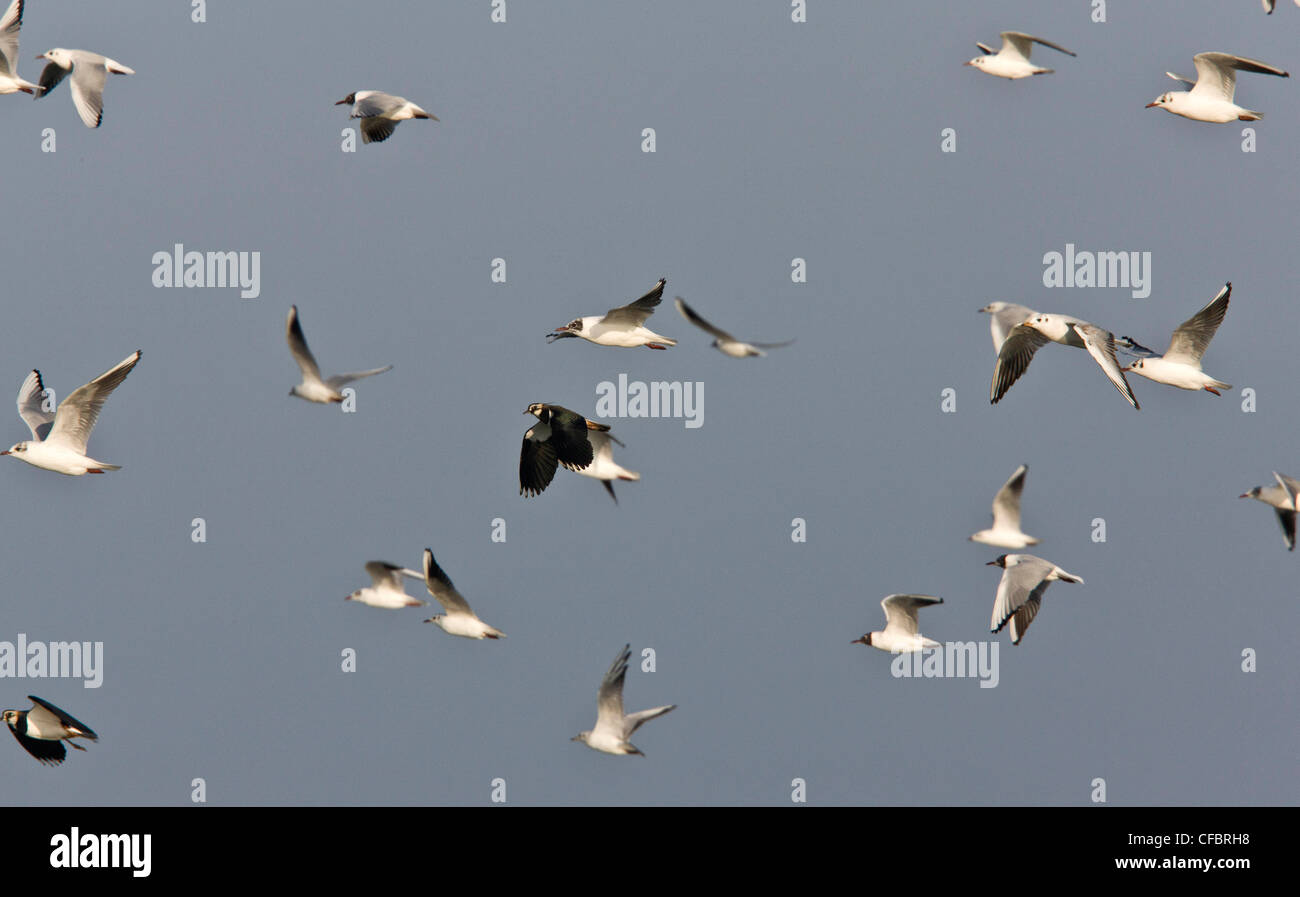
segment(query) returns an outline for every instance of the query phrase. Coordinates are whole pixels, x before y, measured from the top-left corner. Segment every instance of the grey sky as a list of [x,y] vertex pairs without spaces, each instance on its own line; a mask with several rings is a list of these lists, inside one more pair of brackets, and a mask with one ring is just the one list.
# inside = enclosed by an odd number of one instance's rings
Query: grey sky
[[[83,127],[64,83],[46,99],[0,96],[0,164],[8,222],[0,399],[37,366],[60,398],[140,347],[144,359],[107,404],[89,449],[123,471],[75,480],[0,458],[7,504],[1,639],[103,641],[105,682],[0,679],[0,706],[25,709],[33,692],[96,728],[101,741],[49,771],[5,739],[0,781],[7,803],[186,804],[196,776],[213,804],[486,803],[499,776],[512,804],[780,804],[802,777],[812,804],[1085,804],[1099,776],[1112,804],[1295,803],[1297,566],[1268,507],[1235,497],[1279,471],[1298,476],[1295,226],[1300,83],[1245,74],[1237,101],[1263,113],[1254,154],[1241,152],[1243,124],[1205,125],[1146,108],[1202,50],[1234,52],[1296,71],[1300,9],[1265,16],[1256,0],[1113,3],[1097,25],[1087,3],[861,4],[812,0],[807,24],[791,24],[785,3],[509,3],[507,24],[491,25],[489,3],[368,3],[364,26],[343,2],[209,3],[207,23],[191,24],[188,4],[28,2],[19,73],[34,81],[51,46],[97,50],[138,72],[109,78],[102,128]],[[1157,349],[1229,279],[1235,292],[1205,369],[1235,386],[1221,398],[1130,378],[1143,410],[1134,412],[1084,353],[1049,345],[997,407],[987,401],[994,359],[981,306],[997,298],[1082,317]],[[594,413],[598,382],[628,378],[704,382],[704,421],[611,419],[620,464],[643,474],[612,503],[596,482],[562,471],[540,498],[518,496],[518,451],[531,401]],[[1030,465],[1022,511],[1037,552],[1087,581],[1053,586],[1021,646],[987,632],[1000,552],[965,540],[987,524],[991,496],[1020,462]],[[883,623],[878,601],[893,591],[944,596],[920,621],[932,639],[1000,641],[1000,682],[893,679],[888,655],[849,642]],[[680,342],[666,353],[543,340],[550,329],[637,298],[661,276],[703,316],[746,340],[799,340],[761,360],[725,359],[665,301],[649,325]],[[429,614],[346,605],[370,558],[417,567],[426,545],[482,618],[510,634],[503,642],[467,642],[419,622]],[[567,739],[592,724],[599,680],[624,642],[633,644],[627,708],[679,705],[634,736],[646,759],[601,756]],[[175,245],[261,252],[261,297],[217,289],[154,289],[152,255]],[[1042,255],[1075,247],[1152,253],[1152,295],[1135,300],[1126,289],[1045,289]],[[287,397],[299,377],[284,341],[285,313],[296,302],[310,345],[327,373],[394,364],[394,371],[360,382],[355,415]],[[331,104],[359,88],[402,94],[442,120],[405,122],[386,143],[339,151],[348,112]],[[1038,34],[1078,52],[1077,59],[1038,49],[1055,74],[1010,83],[960,65],[1008,28]],[[792,258],[807,259],[808,283],[790,282]],[[494,257],[507,260],[508,283],[489,281]],[[10,411],[5,446],[28,435]],[[807,543],[790,541],[793,517],[807,519]],[[208,542],[190,541],[192,518],[206,519]],[[956,129],[957,153],[940,152],[942,129]],[[942,389],[956,389],[957,413],[940,412]],[[358,672],[340,672],[342,649],[357,651]],[[56,129],[57,153],[40,152],[43,128]],[[1241,672],[1242,650],[1258,652],[1258,673]],[[495,517],[507,520],[507,542],[489,541]],[[645,127],[656,128],[657,152],[640,152]],[[638,656],[656,650],[657,672],[641,673]]]

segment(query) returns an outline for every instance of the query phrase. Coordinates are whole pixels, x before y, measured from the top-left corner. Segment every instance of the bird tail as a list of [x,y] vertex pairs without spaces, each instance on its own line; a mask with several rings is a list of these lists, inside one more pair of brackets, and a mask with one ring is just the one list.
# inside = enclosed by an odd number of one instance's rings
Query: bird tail
[[1238,120],[1245,121],[1256,121],[1260,120],[1264,117],[1262,112],[1250,110],[1246,110],[1238,116]]

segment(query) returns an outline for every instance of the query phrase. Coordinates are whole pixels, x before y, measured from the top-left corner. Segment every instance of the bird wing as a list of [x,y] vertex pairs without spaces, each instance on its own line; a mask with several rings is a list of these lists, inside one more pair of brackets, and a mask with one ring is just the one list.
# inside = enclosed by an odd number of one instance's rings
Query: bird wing
[[31,720],[35,720],[38,727],[45,728],[60,726],[67,729],[71,733],[86,737],[93,741],[97,740],[97,736],[93,730],[56,706],[38,697],[30,695],[28,697],[35,705],[28,715],[29,725]]
[[1170,78],[1185,85],[1190,88],[1194,88],[1196,83],[1195,80],[1167,71],[1166,75]]
[[624,306],[610,309],[600,321],[601,325],[634,327],[639,326],[653,313],[655,308],[661,301],[666,279],[661,278],[651,290],[637,300]]
[[980,42],[976,42],[976,45],[984,55],[994,55],[997,51],[987,45]]
[[102,61],[96,62],[76,58],[71,74],[70,88],[75,106],[84,124],[91,128],[99,127],[102,120],[102,98],[107,75],[107,69]]
[[1194,60],[1198,75],[1198,79],[1191,93],[1232,102],[1235,91],[1236,71],[1242,71],[1290,77],[1286,71],[1259,61],[1220,52],[1207,52],[1194,55]]
[[1010,333],[1015,327],[1026,321],[1037,312],[1022,305],[1007,302],[1000,310],[991,313],[990,329],[996,352],[1000,349]]
[[992,506],[993,522],[993,529],[1001,529],[1020,530],[1020,504],[1028,465],[1021,464],[995,495]]
[[398,123],[382,117],[376,116],[361,118],[360,127],[363,138],[363,143],[378,142],[383,142],[391,136]]
[[932,596],[911,594],[891,594],[880,602],[887,618],[886,631],[891,630],[909,635],[916,635],[919,631],[918,610],[924,607],[942,603],[944,599]]
[[596,729],[606,728],[624,736],[623,686],[631,653],[629,644],[620,652],[604,677],[598,691],[598,712]]
[[1055,43],[1025,33],[1008,31],[1000,33],[1003,43],[1001,52],[1010,55],[1008,49],[1028,62],[1032,49],[1032,43],[1040,44],[1071,56],[1077,56],[1077,54]]
[[351,114],[351,118],[361,118],[385,115],[404,104],[405,99],[377,91],[371,91],[364,97],[358,96],[354,103]]
[[48,62],[42,70],[37,89],[33,97],[38,99],[46,95],[52,90],[69,74],[69,70],[53,62]]
[[1193,365],[1199,369],[1205,351],[1221,324],[1226,314],[1231,292],[1231,284],[1227,283],[1213,299],[1192,317],[1182,323],[1174,332],[1169,346],[1164,355],[1165,360]]
[[684,302],[681,297],[676,297],[675,302],[677,309],[688,321],[719,339],[729,341],[734,341],[734,336],[714,326],[700,316]]
[[556,450],[549,439],[536,437],[539,430],[547,425],[539,423],[526,433],[522,443],[519,470],[521,495],[535,496],[544,491],[554,477],[558,462]]
[[291,354],[301,371],[305,381],[323,382],[320,373],[317,362],[309,348],[299,321],[296,305],[292,305],[289,311],[286,326],[287,341]]
[[1001,346],[995,365],[990,394],[991,402],[996,404],[1011,386],[1020,378],[1031,362],[1035,352],[1049,341],[1048,337],[1032,327],[1022,324],[1013,328]]
[[113,368],[73,392],[58,405],[53,426],[45,440],[46,444],[59,444],[73,449],[81,454],[85,453],[88,439],[107,397],[122,383],[143,354],[138,350]]
[[325,381],[326,385],[336,390],[340,387],[356,380],[368,377],[385,372],[392,369],[392,364],[379,368],[365,371],[345,373],[329,377]]
[[677,705],[666,705],[650,709],[639,711],[624,717],[624,733],[623,737],[625,741],[645,722],[649,720],[665,714],[676,708]]
[[1039,612],[1043,593],[1049,584],[1048,582],[1043,582],[1031,593],[1029,598],[1015,611],[1010,621],[1011,625],[1010,632],[1013,644],[1018,644],[1032,621]]
[[24,0],[14,0],[0,19],[0,74],[6,74],[16,78],[17,74],[19,36],[24,8]]
[[1300,509],[1300,480],[1273,472],[1274,477],[1282,487],[1285,493],[1291,497],[1293,503],[1293,507]]
[[387,562],[375,560],[367,562],[364,568],[371,578],[374,586],[384,586],[399,591],[405,591],[402,579],[403,574],[414,573],[404,568]]
[[1108,378],[1135,409],[1141,409],[1116,359],[1114,335],[1094,325],[1081,322],[1076,322],[1071,325],[1075,332],[1084,340],[1085,348],[1102,369]]
[[57,765],[63,762],[66,757],[66,750],[62,741],[58,740],[36,739],[21,733],[10,724],[10,731],[18,742],[26,751],[45,765]]
[[[580,470],[590,466],[594,457],[593,449],[587,434],[594,423],[586,420],[583,416],[562,407],[550,405],[550,433],[549,444],[554,448],[558,461],[570,470]],[[595,424],[594,430],[608,430],[608,426]]]
[[1275,509],[1276,514],[1284,535],[1284,540],[1289,550],[1294,550],[1296,539],[1296,526],[1297,512],[1284,509]]
[[1021,555],[1019,563],[1005,568],[996,593],[991,622],[991,631],[995,633],[1000,631],[1019,608],[1035,597],[1040,597],[1047,584],[1045,578],[1053,568],[1052,564],[1033,556]]
[[1145,358],[1160,357],[1158,353],[1138,343],[1131,338],[1126,336],[1122,336],[1116,340],[1116,348],[1132,356]]
[[450,579],[437,563],[431,550],[426,548],[424,554],[424,570],[426,585],[431,595],[450,613],[456,613],[474,616],[469,604],[455,588]]
[[39,370],[33,370],[27,377],[20,388],[17,399],[18,412],[29,428],[34,439],[38,441],[47,437],[56,415],[43,409],[45,390]]

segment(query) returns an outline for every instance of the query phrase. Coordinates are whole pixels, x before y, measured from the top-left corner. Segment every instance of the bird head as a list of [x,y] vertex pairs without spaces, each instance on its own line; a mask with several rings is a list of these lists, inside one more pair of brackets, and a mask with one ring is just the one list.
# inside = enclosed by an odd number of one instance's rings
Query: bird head
[[1241,494],[1238,498],[1259,498],[1262,487],[1254,487],[1246,493]]
[[65,69],[72,69],[73,63],[68,50],[61,48],[54,48],[46,52],[37,56],[36,59],[44,59]]
[[1159,97],[1153,102],[1146,104],[1145,108],[1149,108],[1166,106],[1171,103],[1176,92],[1167,92]]
[[28,447],[28,441],[22,441],[10,447],[10,449],[0,453],[0,455],[8,455],[25,452]]
[[980,56],[963,63],[966,66],[983,67],[985,64],[986,57]]
[[986,565],[991,565],[1006,568],[1008,555],[1004,554],[994,560],[986,563]]
[[355,102],[356,92],[351,93],[341,100],[336,102],[334,105],[353,105]]
[[851,644],[862,644],[868,646],[872,646],[872,633],[865,634],[860,638],[852,641]]

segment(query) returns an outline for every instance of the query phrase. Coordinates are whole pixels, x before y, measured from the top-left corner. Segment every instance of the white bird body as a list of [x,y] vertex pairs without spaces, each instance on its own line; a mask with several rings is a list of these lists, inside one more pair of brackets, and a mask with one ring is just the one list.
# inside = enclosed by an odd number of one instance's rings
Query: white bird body
[[1220,381],[1204,373],[1202,369],[1203,355],[1225,316],[1231,293],[1231,283],[1227,283],[1210,302],[1175,330],[1169,347],[1164,355],[1140,358],[1124,369],[1157,382],[1188,390],[1203,390],[1219,395],[1219,389],[1230,389],[1231,385]]
[[121,467],[96,460],[86,454],[88,440],[102,408],[109,395],[120,385],[142,356],[138,350],[113,368],[68,395],[59,405],[53,417],[53,425],[45,431],[50,415],[39,410],[40,376],[38,371],[33,371],[24,382],[18,397],[19,411],[31,430],[33,438],[16,444],[0,454],[11,456],[37,467],[72,476],[116,470]]
[[39,86],[23,79],[17,75],[19,37],[21,26],[25,0],[13,0],[4,15],[0,17],[0,94],[9,94],[19,92],[34,94]]
[[402,576],[424,580],[424,575],[419,572],[381,561],[370,561],[364,566],[372,579],[372,586],[359,589],[348,595],[345,599],[381,609],[394,609],[423,606],[428,603],[406,593],[403,584]]
[[474,639],[498,639],[506,637],[503,632],[485,623],[473,612],[465,598],[457,591],[449,578],[436,562],[431,550],[426,548],[424,555],[424,576],[429,594],[435,598],[447,613],[429,618],[425,622],[434,624],[450,635]]
[[613,499],[617,502],[612,483],[615,479],[627,481],[639,481],[641,477],[640,473],[627,470],[614,461],[612,454],[612,443],[619,441],[605,431],[589,430],[586,435],[593,452],[593,460],[588,466],[574,471],[580,475],[600,480]]
[[996,53],[984,44],[976,44],[985,54],[964,63],[990,75],[1014,80],[1041,74],[1052,73],[1054,69],[1038,66],[1030,61],[1032,43],[1038,43],[1072,56],[1077,54],[1049,41],[1019,32],[1001,32],[1002,46]]
[[363,143],[381,142],[390,137],[399,121],[415,119],[426,119],[436,121],[440,120],[405,98],[377,91],[363,90],[351,94],[334,104],[353,106],[349,117],[360,119]]
[[547,338],[552,342],[559,339],[578,337],[602,346],[631,348],[643,346],[653,349],[665,349],[676,344],[675,340],[658,334],[643,325],[646,319],[650,316],[661,301],[666,279],[661,278],[649,292],[628,305],[612,308],[604,316],[586,316],[574,319],[563,327],[556,328]]
[[1300,480],[1272,472],[1277,484],[1265,487],[1256,487],[1241,495],[1240,498],[1252,498],[1269,505],[1274,508],[1284,536],[1284,541],[1288,549],[1293,551],[1296,543],[1297,510],[1300,509]]
[[918,613],[921,608],[943,603],[943,599],[933,596],[909,594],[891,594],[880,602],[888,620],[883,630],[869,633],[853,641],[854,644],[862,644],[892,653],[909,653],[943,646],[940,642],[920,635]]
[[1136,410],[1140,407],[1116,359],[1114,334],[1088,322],[1065,315],[1039,313],[1012,329],[999,351],[991,386],[990,399],[993,404],[999,401],[1027,368],[1035,352],[1049,341],[1087,350],[1112,383]]
[[1162,108],[1171,113],[1193,120],[1215,123],[1224,123],[1238,120],[1251,121],[1262,119],[1263,114],[1237,105],[1234,101],[1236,72],[1242,71],[1290,77],[1286,71],[1259,61],[1220,52],[1205,52],[1193,56],[1198,76],[1195,82],[1171,72],[1165,73],[1172,79],[1191,86],[1191,91],[1169,91],[1147,104],[1147,108]]
[[289,394],[312,402],[325,404],[343,402],[342,387],[356,380],[382,373],[392,369],[392,365],[364,371],[348,373],[322,378],[318,365],[307,344],[298,316],[296,304],[288,312],[286,324],[286,339],[292,355],[302,375],[302,382],[292,388]]
[[39,85],[34,94],[35,99],[40,99],[51,91],[65,78],[71,75],[70,90],[75,107],[84,124],[90,128],[98,128],[102,121],[103,93],[108,73],[127,75],[135,74],[134,70],[101,54],[83,50],[54,48],[36,58],[48,60],[42,72]]
[[1022,464],[1001,488],[995,496],[992,507],[993,524],[991,528],[980,531],[968,538],[972,541],[999,547],[1018,549],[1037,544],[1041,541],[1022,532],[1020,522],[1020,502],[1028,466]]
[[666,705],[629,714],[624,714],[623,697],[624,681],[630,656],[630,645],[626,645],[606,674],[598,691],[598,719],[593,729],[579,733],[571,739],[585,744],[594,750],[617,755],[645,755],[627,740],[645,722],[675,709],[676,705]]
[[765,350],[787,346],[795,341],[791,340],[775,343],[751,343],[739,340],[727,332],[711,324],[687,305],[681,297],[677,297],[674,302],[680,314],[701,329],[715,337],[712,346],[727,356],[735,358],[762,357],[766,355]]

